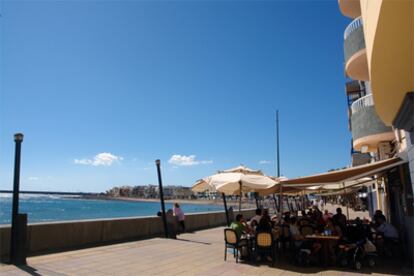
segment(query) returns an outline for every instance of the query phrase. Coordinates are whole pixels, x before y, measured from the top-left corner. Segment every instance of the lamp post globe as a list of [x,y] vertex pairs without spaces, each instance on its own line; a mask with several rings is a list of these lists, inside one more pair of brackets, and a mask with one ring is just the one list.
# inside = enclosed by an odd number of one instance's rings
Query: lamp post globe
[[16,133],[14,136],[14,141],[17,142],[22,142],[24,137],[25,136],[21,133]]

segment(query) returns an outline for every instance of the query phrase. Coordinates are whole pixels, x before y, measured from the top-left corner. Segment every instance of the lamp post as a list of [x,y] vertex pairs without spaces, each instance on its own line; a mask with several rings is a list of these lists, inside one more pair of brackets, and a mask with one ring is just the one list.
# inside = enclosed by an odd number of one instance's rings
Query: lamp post
[[22,229],[19,226],[19,196],[20,174],[21,152],[21,144],[23,141],[24,134],[18,133],[14,135],[15,147],[15,155],[14,172],[13,193],[12,208],[11,231],[10,256],[11,262],[15,264],[25,263],[25,258],[20,258],[22,252],[19,252],[19,248],[22,243],[22,241],[19,242],[19,236],[23,233],[19,233],[19,229]]
[[[276,166],[277,172],[277,177],[280,178],[280,158],[279,139],[279,110],[277,110],[276,113],[276,149],[277,157],[276,155],[277,163],[277,168]],[[282,217],[283,211],[283,186],[284,185],[280,184],[279,204],[279,211]]]
[[161,162],[158,158],[155,162],[157,167],[158,180],[159,186],[159,192],[161,204],[162,212],[162,218],[164,227],[165,237],[168,238],[168,232],[166,216],[164,199],[163,192],[162,182],[160,164]]

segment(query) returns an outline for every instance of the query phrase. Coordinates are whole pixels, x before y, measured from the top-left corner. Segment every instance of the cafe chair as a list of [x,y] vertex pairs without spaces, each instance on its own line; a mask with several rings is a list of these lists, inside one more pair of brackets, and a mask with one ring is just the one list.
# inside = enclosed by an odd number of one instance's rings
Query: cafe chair
[[290,235],[289,226],[287,225],[280,225],[277,227],[280,227],[280,236],[279,238],[280,250],[281,248],[280,253],[285,252],[287,247],[290,243]]
[[311,225],[302,225],[300,228],[300,233],[304,236],[310,235],[314,234],[315,230]]
[[255,258],[255,262],[257,262],[257,255],[263,253],[263,255],[271,256],[272,262],[272,266],[274,266],[275,260],[275,244],[272,233],[270,232],[260,232],[256,233],[256,239]]
[[233,249],[233,253],[235,260],[236,258],[236,263],[238,263],[239,255],[242,246],[239,238],[234,230],[229,228],[228,228],[224,229],[225,246],[224,261],[228,260],[227,259],[227,250],[230,249],[228,248]]

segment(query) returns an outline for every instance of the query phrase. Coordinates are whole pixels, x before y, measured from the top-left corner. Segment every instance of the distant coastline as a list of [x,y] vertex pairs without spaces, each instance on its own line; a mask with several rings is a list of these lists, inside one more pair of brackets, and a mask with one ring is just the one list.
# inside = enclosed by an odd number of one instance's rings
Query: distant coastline
[[[118,196],[100,195],[85,195],[80,198],[85,199],[111,200],[119,201],[138,202],[160,202],[160,198],[149,198],[127,197]],[[222,206],[224,202],[220,199],[216,200],[194,199],[168,199],[164,202],[169,203],[189,204],[210,205],[215,205]],[[242,208],[255,208],[254,204],[246,202],[242,202]],[[227,200],[227,204],[231,206],[239,204],[237,200]]]
[[[146,202],[160,202],[160,198],[149,198],[127,197],[117,196],[101,195],[85,195],[80,198],[85,199],[90,199],[111,200],[127,201]],[[164,201],[167,203],[196,204],[211,205],[223,205],[223,204],[222,200],[212,200],[192,199],[168,199]]]

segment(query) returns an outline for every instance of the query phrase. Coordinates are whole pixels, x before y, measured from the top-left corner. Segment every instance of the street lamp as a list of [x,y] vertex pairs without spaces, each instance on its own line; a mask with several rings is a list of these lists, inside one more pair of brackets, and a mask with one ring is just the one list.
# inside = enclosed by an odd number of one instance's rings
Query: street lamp
[[162,212],[162,218],[164,226],[165,237],[168,238],[168,231],[166,218],[165,205],[164,200],[162,183],[161,172],[160,166],[161,162],[158,158],[155,162],[156,164],[158,177],[159,187],[159,192],[161,204]]
[[20,177],[21,145],[24,136],[21,132],[14,135],[15,147],[15,158],[14,171],[13,194],[12,210],[11,231],[10,256],[11,263],[18,265],[22,264],[26,264],[26,242],[27,220],[27,214],[19,214],[19,193]]

